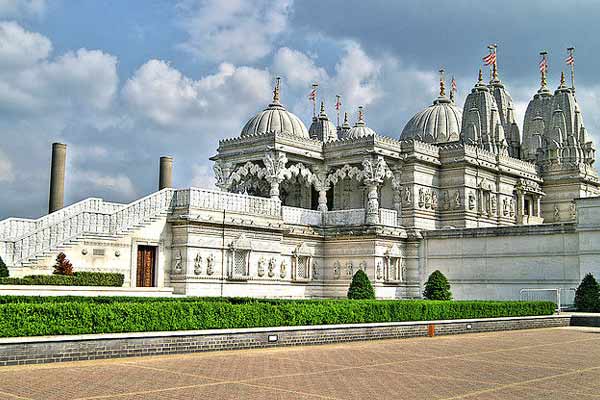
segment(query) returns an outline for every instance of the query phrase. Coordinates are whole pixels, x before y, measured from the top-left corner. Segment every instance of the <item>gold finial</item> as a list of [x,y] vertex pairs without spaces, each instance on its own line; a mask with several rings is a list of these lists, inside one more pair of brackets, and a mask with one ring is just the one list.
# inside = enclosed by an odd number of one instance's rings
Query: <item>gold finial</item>
[[561,71],[560,84],[561,87],[564,87],[565,85],[565,76],[564,71]]
[[364,106],[359,106],[358,109],[358,122],[364,122],[363,107]]
[[443,68],[439,70],[440,76],[440,83],[439,81],[440,89],[440,94],[439,92],[440,97],[445,97],[445,87],[444,74],[444,70]]
[[321,101],[320,108],[320,113],[323,114],[325,113],[325,110],[324,101]]
[[483,77],[482,70],[480,67],[478,77],[478,83],[483,83]]
[[348,112],[344,112],[344,123],[343,121],[344,125],[350,124],[349,123],[348,118]]
[[280,77],[276,77],[276,83],[273,92],[273,103],[275,104],[279,104],[280,102],[280,83],[281,79]]

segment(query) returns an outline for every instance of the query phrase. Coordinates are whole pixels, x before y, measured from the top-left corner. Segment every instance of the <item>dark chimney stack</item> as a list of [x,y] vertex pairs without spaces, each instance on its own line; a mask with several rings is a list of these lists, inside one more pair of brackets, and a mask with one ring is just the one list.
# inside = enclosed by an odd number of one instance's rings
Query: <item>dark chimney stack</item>
[[173,158],[168,156],[160,156],[159,177],[159,190],[166,188],[172,188],[172,178]]
[[61,209],[64,207],[64,182],[65,176],[66,154],[67,148],[66,144],[58,143],[52,143],[52,156],[50,178],[49,207],[49,213],[51,213]]

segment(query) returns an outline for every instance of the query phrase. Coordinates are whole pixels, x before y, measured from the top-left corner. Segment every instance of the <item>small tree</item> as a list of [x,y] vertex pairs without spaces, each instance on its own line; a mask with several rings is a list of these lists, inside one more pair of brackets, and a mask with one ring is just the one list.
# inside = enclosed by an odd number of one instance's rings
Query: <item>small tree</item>
[[351,282],[347,295],[348,299],[375,299],[375,292],[373,287],[368,277],[364,271],[359,269],[354,275]]
[[426,299],[433,300],[452,300],[452,295],[450,289],[450,285],[446,277],[439,270],[435,270],[429,277],[425,285],[425,289],[423,295]]
[[3,261],[1,257],[0,258],[0,277],[7,277],[9,276],[9,272],[8,268]]
[[65,275],[72,276],[73,274],[73,269],[72,265],[66,257],[66,255],[62,252],[57,255],[56,262],[54,266],[54,270],[53,274],[61,275]]
[[592,274],[586,274],[576,291],[575,296],[575,307],[580,311],[594,312],[600,310],[600,286]]

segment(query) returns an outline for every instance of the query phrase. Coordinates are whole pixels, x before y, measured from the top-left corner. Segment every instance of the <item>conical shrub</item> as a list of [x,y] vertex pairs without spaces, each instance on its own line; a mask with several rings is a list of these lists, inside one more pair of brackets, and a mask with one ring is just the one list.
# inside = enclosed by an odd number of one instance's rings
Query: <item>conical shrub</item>
[[359,269],[354,275],[351,282],[347,295],[348,299],[375,299],[375,292],[373,287],[368,277],[365,272]]
[[450,289],[450,285],[446,277],[439,270],[435,270],[429,277],[425,285],[425,289],[423,295],[425,299],[434,300],[452,300],[452,295]]
[[9,276],[9,272],[8,268],[3,261],[1,257],[0,258],[0,277],[7,277]]
[[578,311],[593,312],[600,311],[600,286],[592,274],[586,274],[576,291],[575,296],[575,306]]

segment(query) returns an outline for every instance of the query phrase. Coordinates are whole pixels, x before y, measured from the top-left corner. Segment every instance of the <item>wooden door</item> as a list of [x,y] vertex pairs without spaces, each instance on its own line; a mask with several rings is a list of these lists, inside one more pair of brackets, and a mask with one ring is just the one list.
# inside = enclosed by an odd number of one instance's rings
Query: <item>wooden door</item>
[[153,287],[154,283],[156,258],[156,247],[150,246],[138,246],[137,255],[137,274],[136,287]]

